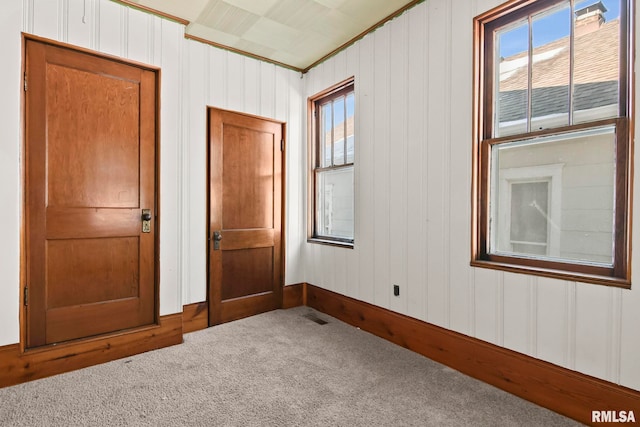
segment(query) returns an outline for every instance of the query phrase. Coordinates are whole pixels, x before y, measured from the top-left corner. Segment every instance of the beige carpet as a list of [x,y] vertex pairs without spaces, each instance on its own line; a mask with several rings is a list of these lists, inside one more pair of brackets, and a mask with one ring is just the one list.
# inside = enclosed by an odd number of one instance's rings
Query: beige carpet
[[[306,307],[271,312],[186,335],[184,344],[81,370],[0,390],[0,426],[562,426],[579,425],[573,421],[461,374],[444,366]],[[323,326],[315,322],[314,317],[328,321]]]

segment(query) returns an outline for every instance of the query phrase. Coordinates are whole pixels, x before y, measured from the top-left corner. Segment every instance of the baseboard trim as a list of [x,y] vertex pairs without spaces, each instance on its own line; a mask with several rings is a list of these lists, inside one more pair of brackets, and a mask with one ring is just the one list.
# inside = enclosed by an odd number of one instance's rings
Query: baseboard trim
[[304,297],[304,291],[305,283],[300,283],[298,284],[284,286],[283,291],[283,301],[282,308],[287,309],[305,305],[303,295]]
[[204,329],[208,327],[208,301],[204,301],[183,306],[183,333],[195,332]]
[[19,343],[0,347],[0,388],[75,370],[157,349],[182,343],[182,313],[178,313],[160,317],[160,324],[117,333],[75,342],[66,343],[53,347],[49,347],[22,352]]
[[[205,329],[209,327],[208,320],[208,301],[203,301],[183,306],[183,333],[189,333]],[[283,296],[282,309],[288,309],[304,305],[304,283],[283,286]]]
[[411,350],[477,379],[585,424],[591,424],[592,411],[633,411],[636,417],[640,417],[640,392],[570,370],[455,332],[311,285],[306,284],[306,302],[308,306]]

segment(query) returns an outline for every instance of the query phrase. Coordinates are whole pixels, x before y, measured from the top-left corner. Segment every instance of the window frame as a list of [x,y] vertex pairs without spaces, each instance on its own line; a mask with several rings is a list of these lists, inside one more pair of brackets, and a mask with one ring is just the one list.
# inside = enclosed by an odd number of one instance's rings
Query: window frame
[[[620,10],[619,115],[614,118],[597,120],[583,123],[498,137],[494,137],[494,102],[495,86],[494,31],[558,4],[566,0],[512,0],[474,18],[474,74],[472,188],[472,214],[471,265],[473,266],[561,279],[627,288],[631,288],[631,221],[632,207],[631,200],[633,140],[633,62],[634,32],[633,22],[634,0],[622,0]],[[567,134],[608,125],[615,125],[615,189],[613,237],[614,246],[612,266],[557,260],[541,259],[490,253],[491,181],[491,150],[494,145],[516,141],[532,140],[539,137]]]
[[[308,115],[307,119],[308,127],[308,171],[309,175],[308,182],[308,201],[307,238],[308,242],[348,248],[353,248],[355,243],[355,161],[356,141],[354,136],[354,156],[352,163],[347,163],[347,135],[344,135],[344,150],[345,164],[322,167],[320,163],[321,159],[320,128],[319,106],[342,96],[352,93],[356,96],[354,76],[343,81],[331,87],[308,98]],[[319,172],[337,171],[352,168],[354,172],[354,238],[350,239],[324,235],[317,232],[318,219],[317,208],[317,176]],[[354,134],[355,136],[355,122],[354,124]]]

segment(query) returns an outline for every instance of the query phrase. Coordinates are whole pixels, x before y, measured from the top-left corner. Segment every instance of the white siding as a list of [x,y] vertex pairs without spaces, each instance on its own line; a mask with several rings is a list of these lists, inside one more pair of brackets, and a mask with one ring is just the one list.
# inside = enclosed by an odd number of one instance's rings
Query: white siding
[[[346,49],[346,56],[359,59],[354,63],[335,56],[309,72],[304,78],[307,97],[340,81],[344,75],[355,75],[356,99],[356,233],[354,250],[305,244],[305,281],[352,297],[575,370],[640,390],[640,340],[636,339],[640,323],[640,286],[630,290],[470,268],[470,217],[472,81],[472,17],[503,3],[499,0],[431,0],[418,5]],[[640,255],[633,259],[634,278],[640,270]],[[400,284],[400,297],[393,297],[392,284]],[[347,259],[350,265],[336,267],[335,259]],[[634,227],[634,244],[638,246],[639,227]],[[634,221],[640,221],[640,210],[635,209]],[[636,183],[636,202],[640,194]]]
[[0,346],[19,342],[19,298],[21,202],[22,198],[21,159],[21,31],[161,67],[160,192],[161,196],[160,315],[182,311],[182,305],[206,300],[206,114],[208,105],[269,117],[287,123],[287,187],[295,199],[286,206],[286,284],[304,281],[299,260],[306,208],[299,201],[303,198],[304,147],[302,143],[304,104],[301,91],[303,83],[298,73],[185,39],[183,25],[106,0],[5,0],[0,6],[0,53],[4,61],[0,71],[0,122],[2,130],[0,145],[0,237],[0,268],[3,279],[0,283]]

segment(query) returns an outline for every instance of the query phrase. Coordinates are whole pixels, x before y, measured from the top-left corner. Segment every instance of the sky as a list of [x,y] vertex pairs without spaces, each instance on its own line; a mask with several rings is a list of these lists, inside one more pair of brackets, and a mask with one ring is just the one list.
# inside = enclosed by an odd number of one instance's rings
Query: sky
[[[535,48],[568,35],[570,22],[569,17],[570,13],[568,7],[561,10],[557,10],[550,14],[534,21],[533,28],[533,42]],[[528,28],[525,22],[525,24],[504,33],[500,38],[500,56],[505,58],[528,49]],[[619,10],[620,0],[601,0],[607,10],[604,17],[608,21],[619,17]],[[598,0],[576,0],[576,10],[597,3]]]

